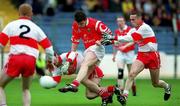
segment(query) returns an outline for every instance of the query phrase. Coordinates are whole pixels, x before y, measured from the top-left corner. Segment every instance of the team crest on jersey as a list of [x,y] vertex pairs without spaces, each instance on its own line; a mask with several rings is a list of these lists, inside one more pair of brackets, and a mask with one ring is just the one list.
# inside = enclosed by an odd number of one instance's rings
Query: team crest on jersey
[[89,32],[92,30],[89,28],[86,30]]
[[84,34],[84,37],[88,36],[86,35],[88,34]]

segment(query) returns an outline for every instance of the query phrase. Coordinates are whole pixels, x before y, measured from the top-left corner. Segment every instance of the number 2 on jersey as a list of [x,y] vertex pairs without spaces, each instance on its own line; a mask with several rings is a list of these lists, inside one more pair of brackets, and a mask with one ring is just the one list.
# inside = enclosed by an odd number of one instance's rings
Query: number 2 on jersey
[[29,33],[27,32],[30,32],[30,28],[26,25],[22,25],[18,28],[23,29],[21,28],[26,28],[27,30],[20,33],[19,37],[21,37],[19,38],[29,39],[29,38],[22,35]]

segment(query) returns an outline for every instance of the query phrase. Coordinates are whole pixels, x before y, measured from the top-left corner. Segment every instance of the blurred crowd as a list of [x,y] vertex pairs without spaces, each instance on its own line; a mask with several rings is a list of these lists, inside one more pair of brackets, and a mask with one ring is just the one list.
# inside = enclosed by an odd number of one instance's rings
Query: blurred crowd
[[129,17],[130,12],[135,10],[141,12],[143,16],[144,21],[148,24],[156,26],[172,26],[172,19],[174,15],[177,19],[177,23],[180,30],[180,0],[15,0],[17,1],[12,0],[12,2],[18,6],[18,2],[20,4],[24,2],[28,2],[28,3],[32,4],[33,9],[35,15],[47,15],[52,16],[56,14],[54,13],[61,12],[73,12],[77,10],[83,10],[87,12],[120,12],[124,15],[127,20]]

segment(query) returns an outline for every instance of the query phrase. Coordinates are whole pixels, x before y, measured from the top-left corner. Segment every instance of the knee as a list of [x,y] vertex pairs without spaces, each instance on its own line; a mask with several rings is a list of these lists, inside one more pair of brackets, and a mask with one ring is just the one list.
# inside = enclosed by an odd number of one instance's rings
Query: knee
[[123,79],[124,74],[124,70],[120,68],[118,70],[118,79]]
[[130,77],[128,78],[134,80],[135,76],[136,78],[136,73],[134,72],[130,72],[128,77]]

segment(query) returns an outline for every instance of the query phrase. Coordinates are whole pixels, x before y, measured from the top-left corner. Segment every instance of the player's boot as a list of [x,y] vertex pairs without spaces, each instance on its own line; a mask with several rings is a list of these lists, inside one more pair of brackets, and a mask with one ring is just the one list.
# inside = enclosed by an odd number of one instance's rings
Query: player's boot
[[109,96],[108,99],[108,103],[113,103],[113,94]]
[[166,101],[170,98],[171,94],[171,85],[168,84],[168,86],[165,90],[164,99]]
[[102,99],[102,103],[101,106],[107,106],[108,102],[108,98],[106,99]]
[[68,85],[64,87],[59,89],[60,92],[65,93],[69,91],[72,92],[77,92],[78,90],[78,88],[77,87],[70,84],[65,84]]
[[126,106],[126,101],[127,97],[126,96],[121,94],[121,89],[120,91],[119,87],[116,86],[115,89],[114,93],[117,95],[117,100],[123,105],[121,106]]

